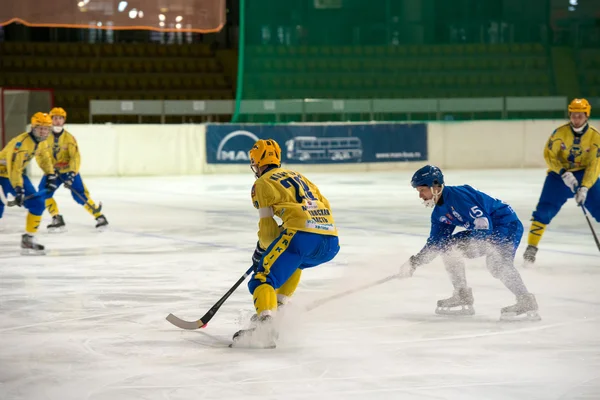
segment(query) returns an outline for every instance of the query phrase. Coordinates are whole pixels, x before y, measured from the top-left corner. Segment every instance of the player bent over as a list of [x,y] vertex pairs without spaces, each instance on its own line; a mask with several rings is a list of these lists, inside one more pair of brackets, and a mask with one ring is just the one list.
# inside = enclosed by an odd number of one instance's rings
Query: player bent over
[[[452,297],[438,301],[436,313],[448,315],[470,315],[474,314],[472,289],[467,286],[464,258],[475,258],[485,256],[488,270],[506,286],[517,298],[516,304],[501,309],[501,319],[524,319],[539,320],[538,306],[534,295],[529,292],[514,264],[514,258],[523,233],[523,226],[515,213],[509,205],[467,185],[457,186],[445,186],[442,171],[434,166],[428,165],[414,172],[411,184],[419,192],[419,196],[424,202],[425,206],[433,208],[430,235],[422,250],[401,267],[400,275],[411,276],[416,267],[431,262],[437,255],[441,255],[445,266],[454,287],[454,292]],[[467,229],[454,234],[456,226]]]
[[525,266],[530,266],[535,262],[539,243],[547,226],[558,213],[567,200],[573,197],[578,205],[584,205],[595,219],[600,223],[600,132],[588,123],[592,107],[586,99],[575,99],[569,104],[568,109],[570,122],[557,128],[550,137],[544,149],[544,156],[549,167],[540,198],[532,217],[532,221],[528,237],[528,245],[523,255]]
[[[339,251],[338,235],[329,202],[314,184],[301,174],[281,167],[281,151],[279,145],[271,139],[257,141],[249,152],[251,168],[257,179],[252,188],[252,201],[259,214],[258,242],[252,258],[254,272],[249,283],[249,289],[252,294],[256,311],[255,326],[249,329],[238,331],[234,336],[232,346],[274,347],[277,334],[273,320],[280,305],[285,304],[297,288],[303,269],[317,266],[333,259]],[[273,216],[278,216],[283,222],[280,228]]]
[[[31,116],[31,131],[23,133],[12,139],[0,152],[0,187],[5,194],[11,194],[15,196],[16,206],[24,206],[27,210],[25,234],[22,235],[21,247],[23,255],[45,255],[44,246],[38,243],[34,236],[38,230],[44,208],[44,199],[42,194],[38,194],[29,179],[25,174],[25,169],[35,155],[40,168],[47,174],[53,174],[52,162],[48,155],[45,140],[49,134],[52,124],[50,117],[46,114],[39,112]],[[0,219],[3,214],[5,205],[0,199]],[[54,181],[50,180],[47,185],[52,186]]]
[[[96,228],[103,229],[108,225],[107,219],[101,212],[97,210],[94,202],[90,197],[87,189],[83,182],[79,173],[81,159],[77,143],[73,135],[64,129],[64,125],[66,121],[67,113],[63,108],[53,108],[49,114],[52,119],[52,133],[47,137],[47,142],[55,172],[58,176],[56,188],[48,192],[46,196],[45,205],[52,217],[52,222],[46,228],[51,232],[61,232],[65,231],[65,223],[63,218],[59,211],[58,206],[53,196],[56,189],[63,183],[70,189],[74,200],[85,208],[97,221]],[[45,186],[50,175],[45,175],[40,182],[40,189]]]

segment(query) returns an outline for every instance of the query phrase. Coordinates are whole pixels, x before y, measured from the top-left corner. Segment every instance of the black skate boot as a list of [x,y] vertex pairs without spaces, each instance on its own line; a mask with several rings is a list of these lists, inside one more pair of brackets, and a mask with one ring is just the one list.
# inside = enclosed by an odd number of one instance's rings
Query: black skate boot
[[101,215],[96,218],[97,224],[96,223],[96,228],[100,231],[104,230],[108,226],[108,222],[105,216],[103,215]]
[[517,296],[517,303],[514,305],[508,306],[501,309],[501,315],[500,319],[505,321],[524,320],[539,321],[541,318],[538,313],[538,305],[535,296],[532,294],[523,295]]
[[535,262],[536,258],[536,255],[538,251],[538,248],[532,245],[528,245],[525,251],[523,256],[524,260],[524,267],[528,267],[532,266]]
[[247,329],[240,330],[234,334],[232,340],[234,341],[228,346],[234,348],[247,348],[270,349],[274,349],[276,346],[275,340],[277,335],[272,315],[265,315],[256,318],[253,324],[254,326]]
[[23,234],[21,244],[21,255],[45,255],[45,249],[43,245],[38,244],[33,235],[27,234]]
[[441,315],[474,315],[475,311],[473,307],[474,300],[471,288],[460,288],[462,289],[455,290],[453,296],[447,299],[438,300],[435,313]]
[[66,225],[62,216],[61,215],[57,215],[52,217],[52,222],[48,225],[47,226],[48,231],[51,233],[57,233],[66,232]]

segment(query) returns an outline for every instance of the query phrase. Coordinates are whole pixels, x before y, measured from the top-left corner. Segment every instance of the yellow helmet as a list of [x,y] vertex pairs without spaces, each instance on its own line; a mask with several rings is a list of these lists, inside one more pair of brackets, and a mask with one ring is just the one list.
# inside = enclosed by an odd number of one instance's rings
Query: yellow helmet
[[49,115],[51,118],[55,116],[60,116],[65,118],[66,121],[67,115],[66,111],[62,108],[60,107],[56,107],[51,110],[50,109]]
[[591,106],[587,100],[583,98],[579,99],[580,98],[576,98],[571,101],[571,102],[568,107],[568,111],[569,113],[574,112],[581,112],[585,113],[587,117],[589,117],[591,112]]
[[259,139],[253,146],[248,153],[250,159],[251,167],[256,174],[261,167],[268,165],[274,165],[281,166],[281,151],[280,147],[276,141],[272,139]]
[[47,114],[46,113],[38,112],[31,117],[31,126],[34,127],[39,126],[52,127],[52,121],[51,117]]

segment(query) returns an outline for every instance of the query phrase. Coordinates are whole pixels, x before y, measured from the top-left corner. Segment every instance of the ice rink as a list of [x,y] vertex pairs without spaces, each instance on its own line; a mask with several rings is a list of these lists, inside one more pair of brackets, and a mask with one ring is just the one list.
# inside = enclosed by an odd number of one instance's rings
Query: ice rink
[[[452,318],[434,315],[436,300],[451,296],[452,288],[440,259],[418,269],[412,279],[392,281],[305,312],[302,308],[314,300],[394,274],[403,262],[421,249],[429,232],[430,211],[423,206],[409,183],[412,172],[345,174],[306,174],[331,202],[340,234],[341,250],[334,262],[305,271],[293,304],[287,310],[277,350],[247,350],[227,348],[231,335],[248,319],[254,307],[245,283],[225,304],[205,330],[183,331],[164,321],[170,311],[184,319],[198,319],[248,269],[255,244],[258,216],[249,199],[254,177],[249,174],[163,178],[84,179],[94,200],[102,201],[111,229],[103,233],[95,232],[95,221],[61,188],[56,197],[69,230],[61,235],[45,233],[50,217],[46,213],[38,239],[49,250],[46,257],[23,257],[18,249],[26,211],[8,207],[0,224],[0,400],[293,399],[471,399],[582,400],[600,399],[600,256],[581,211],[571,199],[548,229],[541,244],[536,269],[521,269],[523,242],[516,258],[527,286],[537,296],[542,322],[498,322],[500,308],[515,303],[512,294],[487,272],[483,258],[469,261],[467,275],[475,297],[476,316]],[[530,216],[539,196],[546,171],[540,170],[445,171],[447,185],[470,184],[511,204],[528,230]]]

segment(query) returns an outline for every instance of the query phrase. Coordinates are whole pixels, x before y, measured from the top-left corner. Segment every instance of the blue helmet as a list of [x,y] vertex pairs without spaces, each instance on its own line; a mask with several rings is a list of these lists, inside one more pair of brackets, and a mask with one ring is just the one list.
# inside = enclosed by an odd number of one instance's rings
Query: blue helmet
[[444,185],[444,178],[442,172],[438,167],[431,165],[426,165],[415,172],[411,180],[411,184],[413,188],[420,186],[426,186],[431,187],[435,185]]

